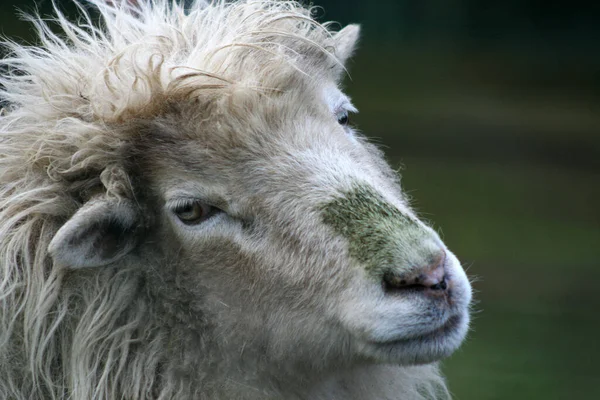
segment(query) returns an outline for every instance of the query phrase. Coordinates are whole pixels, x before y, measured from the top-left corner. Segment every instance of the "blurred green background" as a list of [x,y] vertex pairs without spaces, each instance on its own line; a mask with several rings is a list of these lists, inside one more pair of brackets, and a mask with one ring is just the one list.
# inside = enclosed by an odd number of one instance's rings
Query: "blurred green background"
[[[361,47],[349,66],[351,77],[345,85],[360,113],[352,121],[384,148],[392,164],[402,168],[404,186],[422,216],[433,223],[473,277],[476,299],[473,327],[465,345],[442,365],[456,400],[527,399],[600,399],[600,350],[598,328],[600,304],[600,192],[600,2],[545,0],[315,0],[321,21],[358,22],[363,26]],[[0,28],[4,35],[32,41],[29,26],[15,18],[17,8],[33,11],[34,1],[0,0]],[[36,1],[43,15],[51,13],[49,0]],[[62,7],[69,11],[68,1],[58,0]]]

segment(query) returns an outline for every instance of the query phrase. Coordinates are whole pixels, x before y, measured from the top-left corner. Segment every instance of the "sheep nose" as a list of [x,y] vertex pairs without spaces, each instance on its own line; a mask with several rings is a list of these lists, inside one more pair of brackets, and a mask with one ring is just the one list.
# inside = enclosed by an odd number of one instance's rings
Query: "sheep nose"
[[446,292],[448,288],[448,279],[445,266],[446,258],[446,252],[442,249],[433,256],[429,258],[430,262],[422,266],[416,266],[408,272],[399,272],[393,269],[384,273],[383,278],[384,289],[388,292],[400,291],[409,289],[420,290],[424,290],[438,294],[442,294]]

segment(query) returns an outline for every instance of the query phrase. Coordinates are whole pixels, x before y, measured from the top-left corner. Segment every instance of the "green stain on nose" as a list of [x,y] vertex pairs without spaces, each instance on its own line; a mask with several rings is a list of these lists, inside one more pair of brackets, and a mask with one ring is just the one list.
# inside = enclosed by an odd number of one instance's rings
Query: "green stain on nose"
[[350,255],[361,263],[372,274],[381,275],[386,268],[411,268],[407,261],[415,258],[413,254],[417,245],[426,234],[424,229],[412,218],[402,213],[368,185],[356,185],[351,190],[342,193],[337,197],[321,206],[323,222],[333,228],[335,232],[348,240]]

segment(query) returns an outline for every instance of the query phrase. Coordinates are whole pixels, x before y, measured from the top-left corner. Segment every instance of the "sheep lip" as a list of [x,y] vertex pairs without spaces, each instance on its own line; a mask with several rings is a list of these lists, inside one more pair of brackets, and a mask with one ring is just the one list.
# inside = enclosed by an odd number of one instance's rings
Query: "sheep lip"
[[455,332],[459,328],[463,321],[464,317],[462,314],[455,314],[448,318],[444,324],[426,333],[413,336],[409,336],[389,341],[373,342],[372,343],[377,346],[390,346],[405,345],[414,342],[427,342],[441,339]]

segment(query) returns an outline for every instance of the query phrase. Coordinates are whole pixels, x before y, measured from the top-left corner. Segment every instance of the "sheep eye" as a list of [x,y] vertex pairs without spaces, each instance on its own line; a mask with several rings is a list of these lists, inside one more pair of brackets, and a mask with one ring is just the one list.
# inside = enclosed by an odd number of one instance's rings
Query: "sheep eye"
[[193,225],[198,224],[205,221],[221,210],[217,208],[201,202],[195,201],[193,202],[187,202],[182,204],[175,207],[173,211],[182,222],[189,225]]
[[338,112],[337,119],[339,124],[343,126],[344,126],[348,125],[349,121],[349,116],[348,111],[345,110],[339,113]]

